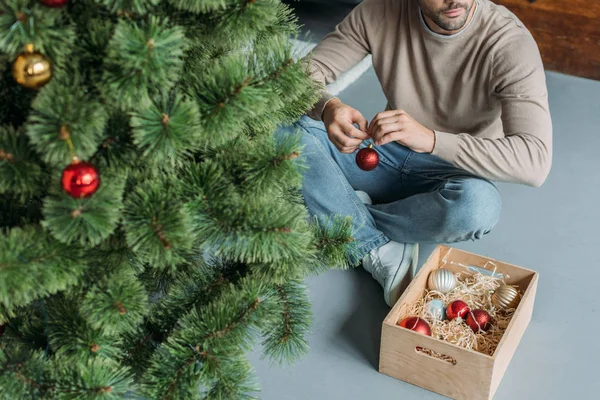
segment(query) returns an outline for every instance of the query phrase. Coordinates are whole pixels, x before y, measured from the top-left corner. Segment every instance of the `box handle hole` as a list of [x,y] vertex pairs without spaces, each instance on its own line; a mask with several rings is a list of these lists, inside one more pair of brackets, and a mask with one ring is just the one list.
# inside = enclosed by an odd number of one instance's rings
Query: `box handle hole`
[[452,365],[456,365],[457,363],[456,359],[450,356],[440,353],[433,351],[433,350],[417,346],[416,348],[415,346],[415,351],[419,354],[425,356],[444,362],[448,363]]

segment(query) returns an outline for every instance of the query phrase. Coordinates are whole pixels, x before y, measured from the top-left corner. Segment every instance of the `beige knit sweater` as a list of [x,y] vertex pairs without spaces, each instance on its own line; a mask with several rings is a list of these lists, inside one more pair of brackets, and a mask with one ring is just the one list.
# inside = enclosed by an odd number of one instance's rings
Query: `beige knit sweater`
[[370,53],[375,71],[387,99],[386,109],[402,109],[423,125],[435,131],[436,143],[433,154],[467,171],[488,179],[540,186],[545,180],[551,167],[552,151],[552,124],[549,112],[545,74],[537,44],[518,18],[504,7],[495,4],[488,0],[477,0],[476,11],[468,26],[455,35],[445,36],[432,32],[425,23],[416,0],[364,0],[330,33],[317,46],[303,61],[316,81],[322,84],[322,98],[307,115],[316,120],[321,120],[325,103],[334,96],[325,91],[325,86]]

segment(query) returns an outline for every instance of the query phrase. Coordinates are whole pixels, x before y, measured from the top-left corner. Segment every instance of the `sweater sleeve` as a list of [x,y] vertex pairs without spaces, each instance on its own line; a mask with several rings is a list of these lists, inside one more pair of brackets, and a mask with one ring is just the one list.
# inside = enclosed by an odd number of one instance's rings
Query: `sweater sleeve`
[[346,71],[359,62],[371,52],[371,45],[374,39],[374,34],[380,30],[385,6],[385,0],[364,0],[355,7],[340,23],[336,25],[335,30],[326,35],[320,43],[305,57],[300,61],[309,69],[311,76],[320,86],[321,98],[306,115],[318,121],[322,120],[322,113],[327,102],[335,97],[326,90],[326,85],[334,82],[340,74]]
[[552,159],[552,124],[549,109],[545,74],[539,50],[532,36],[528,33],[514,36],[502,44],[493,57],[490,84],[491,95],[498,99],[501,105],[502,137],[495,139],[477,138],[465,133],[454,133],[435,131],[436,143],[432,154],[436,155],[463,169],[482,177],[494,180],[517,183],[538,187],[544,183],[550,171]]

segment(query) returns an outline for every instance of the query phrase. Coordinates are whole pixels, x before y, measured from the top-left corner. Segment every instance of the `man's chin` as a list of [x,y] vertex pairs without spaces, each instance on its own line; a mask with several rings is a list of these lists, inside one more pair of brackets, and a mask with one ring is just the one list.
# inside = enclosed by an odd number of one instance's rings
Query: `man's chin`
[[441,27],[441,28],[447,31],[456,31],[461,29],[465,26],[466,22],[466,18],[464,21],[459,21],[451,20],[444,18],[445,19],[440,19],[440,24],[437,25]]

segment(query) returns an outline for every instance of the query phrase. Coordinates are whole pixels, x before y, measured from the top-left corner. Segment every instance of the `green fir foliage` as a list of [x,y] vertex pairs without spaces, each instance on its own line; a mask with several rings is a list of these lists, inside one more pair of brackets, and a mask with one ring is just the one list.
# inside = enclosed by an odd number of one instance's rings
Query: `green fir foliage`
[[105,170],[98,190],[93,196],[85,198],[74,198],[67,194],[60,186],[57,179],[51,187],[49,194],[45,199],[43,213],[45,218],[42,224],[55,238],[64,243],[78,243],[84,246],[95,245],[101,242],[114,232],[120,220],[122,205],[122,196],[125,183],[125,177],[111,171]]
[[6,53],[11,60],[24,51],[27,44],[33,44],[36,51],[40,52],[51,58],[54,63],[61,64],[67,61],[75,38],[75,32],[73,26],[67,21],[65,12],[61,9],[52,9],[30,0],[0,0],[0,9],[4,12],[0,13],[0,52]]
[[187,46],[183,31],[180,27],[170,25],[168,19],[152,16],[149,21],[136,24],[130,21],[120,21],[117,25],[114,35],[107,49],[107,58],[104,63],[104,89],[108,98],[128,110],[140,105],[147,106],[150,102],[150,92],[163,91],[167,90],[173,86],[179,78],[183,62],[182,56]]
[[[294,123],[318,101],[322,87],[313,80],[305,60],[299,61],[290,40],[298,37],[299,27],[292,9],[278,0],[70,0],[62,7],[48,8],[38,0],[0,0],[0,333],[0,399],[258,399],[258,378],[245,353],[258,346],[273,365],[293,363],[309,351],[308,340],[313,314],[304,279],[332,268],[349,268],[347,255],[357,254],[350,218],[342,216],[310,216],[302,198],[303,173],[307,170],[302,132]],[[29,43],[52,62],[52,80],[38,91],[21,87],[12,77],[12,63]],[[101,178],[98,190],[87,198],[72,198],[61,187],[62,172],[75,157],[95,165]]]
[[127,243],[140,259],[158,268],[172,267],[185,261],[185,254],[193,248],[195,234],[192,229],[191,219],[183,203],[178,199],[174,189],[166,185],[158,185],[152,182],[144,182],[134,189],[132,193],[127,198],[123,223],[127,234]]
[[67,288],[77,282],[85,268],[85,263],[82,256],[82,249],[76,245],[66,246],[52,238],[46,233],[37,228],[31,226],[23,228],[16,228],[0,233],[0,298],[0,302],[10,315],[15,307],[27,304],[35,300]]
[[276,293],[278,300],[278,315],[281,317],[274,319],[271,326],[266,326],[263,330],[264,339],[262,343],[265,350],[262,358],[269,357],[272,364],[286,364],[294,361],[308,352],[309,346],[306,339],[306,335],[312,322],[312,312],[305,312],[304,310],[310,309],[310,300],[306,293],[306,286],[299,281],[291,281],[286,283],[275,285]]
[[18,196],[20,200],[24,200],[28,197],[33,196],[38,189],[42,186],[46,176],[44,172],[43,166],[36,162],[36,155],[31,146],[28,138],[21,129],[17,130],[10,126],[4,127],[0,126],[0,194],[10,193],[11,192]]
[[174,92],[163,92],[154,99],[149,107],[132,113],[131,120],[134,142],[148,162],[156,166],[171,167],[181,167],[185,161],[189,161],[193,152],[200,140],[201,132],[199,125],[199,114],[196,104],[185,97]]
[[118,14],[123,14],[127,13],[138,14],[142,15],[145,14],[158,4],[160,2],[157,0],[94,0],[99,4],[103,5],[112,12]]
[[[102,140],[103,129],[106,124],[107,116],[103,106],[99,101],[88,94],[80,79],[75,76],[68,79],[55,79],[41,89],[32,104],[32,112],[29,117],[27,134],[44,161],[51,165],[64,165],[70,163],[74,153],[81,159],[87,159],[95,153]],[[68,139],[74,148],[72,152],[69,146]]]

